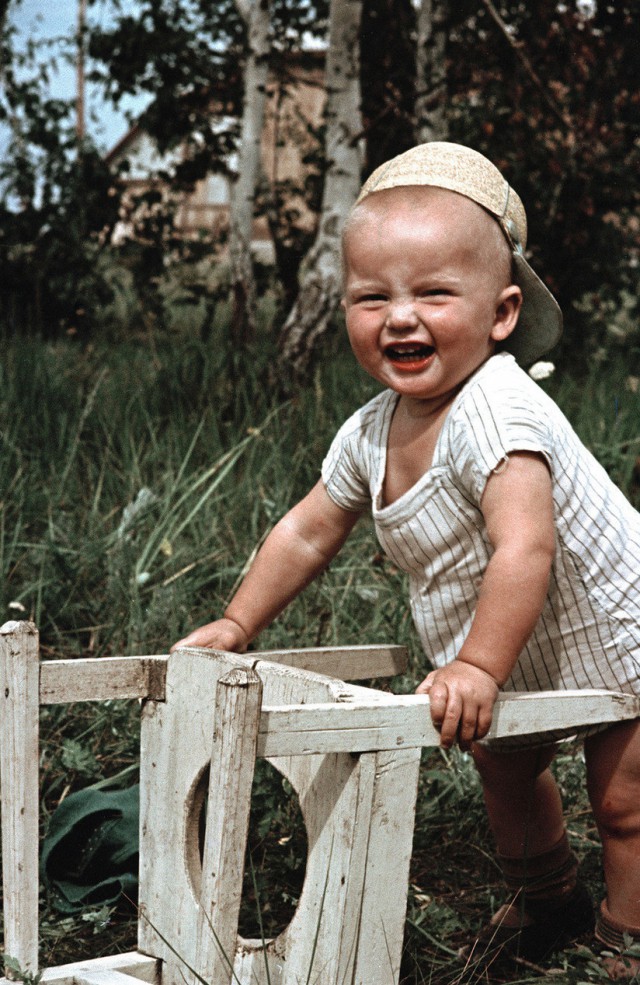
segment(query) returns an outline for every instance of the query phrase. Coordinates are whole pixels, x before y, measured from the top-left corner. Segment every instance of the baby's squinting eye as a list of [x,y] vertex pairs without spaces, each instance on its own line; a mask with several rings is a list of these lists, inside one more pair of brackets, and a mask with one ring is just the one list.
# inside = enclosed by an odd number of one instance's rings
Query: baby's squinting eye
[[452,290],[445,288],[430,288],[420,292],[420,297],[446,297],[452,295]]
[[363,295],[355,299],[358,303],[378,303],[383,302],[387,299],[384,295],[380,294],[366,294],[368,295]]

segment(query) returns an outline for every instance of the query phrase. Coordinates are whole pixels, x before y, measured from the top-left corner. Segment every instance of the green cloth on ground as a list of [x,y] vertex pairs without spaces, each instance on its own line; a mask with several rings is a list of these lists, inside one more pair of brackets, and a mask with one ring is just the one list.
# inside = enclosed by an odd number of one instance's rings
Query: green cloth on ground
[[90,907],[114,904],[123,897],[135,899],[137,895],[139,838],[139,784],[127,789],[114,791],[89,788],[69,795],[53,812],[44,841],[40,864],[41,878],[52,894],[52,902],[60,912],[74,913]]

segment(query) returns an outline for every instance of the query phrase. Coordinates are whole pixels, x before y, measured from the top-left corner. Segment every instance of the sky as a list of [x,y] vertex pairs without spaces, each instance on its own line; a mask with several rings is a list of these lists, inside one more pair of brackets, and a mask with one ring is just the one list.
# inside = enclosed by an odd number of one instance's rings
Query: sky
[[[18,4],[9,6],[9,19],[18,30],[20,39],[44,41],[57,38],[71,38],[77,30],[78,0],[23,0]],[[135,117],[144,107],[147,97],[129,99],[122,109],[115,110],[111,104],[102,100],[96,87],[88,84],[86,92],[86,129],[100,150],[105,152],[113,147],[129,128],[127,113]],[[75,99],[76,75],[75,67],[61,59],[56,75],[52,80],[51,95],[58,98]],[[88,15],[92,23],[108,24],[111,5],[107,0],[99,0],[89,6]],[[133,12],[136,7],[135,0],[122,3],[123,12]],[[43,60],[60,48],[55,46],[43,48]]]

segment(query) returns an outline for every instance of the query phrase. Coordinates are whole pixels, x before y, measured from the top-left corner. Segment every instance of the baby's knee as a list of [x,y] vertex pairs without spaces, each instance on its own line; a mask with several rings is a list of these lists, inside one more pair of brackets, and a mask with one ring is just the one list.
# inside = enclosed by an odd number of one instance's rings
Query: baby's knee
[[634,721],[619,724],[589,738],[585,744],[588,792],[595,818],[602,832],[612,836],[629,837],[640,835],[640,722]]
[[603,787],[591,785],[589,791],[592,808],[595,819],[602,834],[615,837],[636,837],[640,835],[640,789],[634,784],[619,781],[613,778]]

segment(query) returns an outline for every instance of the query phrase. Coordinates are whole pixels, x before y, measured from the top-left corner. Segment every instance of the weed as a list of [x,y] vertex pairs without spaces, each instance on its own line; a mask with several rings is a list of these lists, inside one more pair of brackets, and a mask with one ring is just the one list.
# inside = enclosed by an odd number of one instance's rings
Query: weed
[[5,969],[11,974],[12,980],[23,983],[23,985],[39,985],[42,976],[41,972],[34,974],[21,966],[18,960],[7,954],[3,953],[2,959]]

